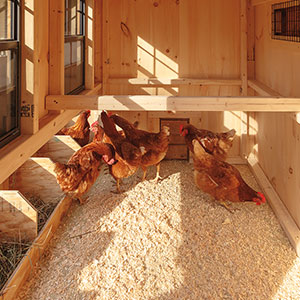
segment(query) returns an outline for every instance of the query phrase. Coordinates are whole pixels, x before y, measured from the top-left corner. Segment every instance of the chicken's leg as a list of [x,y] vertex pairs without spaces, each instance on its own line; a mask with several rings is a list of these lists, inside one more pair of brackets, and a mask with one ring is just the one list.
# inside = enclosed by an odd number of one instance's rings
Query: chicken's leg
[[142,165],[143,175],[142,180],[140,181],[144,181],[146,179],[147,167],[143,166]]
[[83,196],[82,194],[81,196],[77,196],[78,201],[79,199],[80,205],[86,204],[85,203],[87,202],[88,196],[84,197]]
[[156,166],[156,177],[152,180],[150,181],[153,182],[157,183],[159,181],[157,180],[162,180],[163,178],[159,175],[160,169],[160,164],[159,162]]
[[227,210],[231,213],[232,213],[233,215],[234,211],[238,211],[240,209],[236,208],[231,208],[229,204],[224,201],[221,201],[219,202],[220,204],[221,205]]

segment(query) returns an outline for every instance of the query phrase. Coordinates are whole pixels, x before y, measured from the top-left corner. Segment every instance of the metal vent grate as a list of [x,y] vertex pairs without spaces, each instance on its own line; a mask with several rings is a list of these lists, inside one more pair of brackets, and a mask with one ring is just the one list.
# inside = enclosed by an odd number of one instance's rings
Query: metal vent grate
[[296,42],[300,42],[300,0],[291,1],[275,4],[272,5],[272,38],[275,39],[290,41]]

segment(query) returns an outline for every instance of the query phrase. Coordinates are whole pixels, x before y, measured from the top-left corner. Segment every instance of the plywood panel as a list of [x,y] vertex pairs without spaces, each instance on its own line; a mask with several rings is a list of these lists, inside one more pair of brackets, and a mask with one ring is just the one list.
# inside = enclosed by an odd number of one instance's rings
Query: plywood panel
[[[104,58],[107,78],[151,78],[155,77],[168,79],[173,78],[199,78],[240,79],[240,16],[239,12],[240,0],[219,1],[191,0],[176,1],[172,0],[161,1],[143,0],[123,0],[121,1],[107,1],[107,19],[105,23],[107,30],[104,34],[104,41],[107,54]],[[145,87],[114,83],[109,83],[105,94],[128,95],[138,94],[143,95],[204,96],[240,96],[240,86],[204,86],[200,85],[172,87]],[[239,140],[241,123],[240,113],[235,113],[231,115],[221,112],[199,112],[197,117],[201,119],[201,127],[218,131],[224,131],[234,128],[238,131],[232,152],[235,157],[240,154]],[[158,127],[157,120],[148,118],[148,131]]]
[[[300,189],[300,126],[296,121],[290,118],[289,114],[279,113],[257,113],[255,120],[257,128],[257,144],[255,147],[255,153],[263,170],[299,227],[300,227],[300,203],[299,199]],[[299,43],[274,40],[271,39],[271,4],[276,2],[272,1],[255,7],[255,18],[256,50],[255,54],[256,62],[255,70],[256,74],[256,79],[283,96],[288,97],[300,97],[300,91],[299,79],[300,75],[300,60]]]
[[32,241],[37,235],[37,212],[33,206],[24,198],[22,194],[17,191],[0,191],[0,240],[20,240],[28,240]]

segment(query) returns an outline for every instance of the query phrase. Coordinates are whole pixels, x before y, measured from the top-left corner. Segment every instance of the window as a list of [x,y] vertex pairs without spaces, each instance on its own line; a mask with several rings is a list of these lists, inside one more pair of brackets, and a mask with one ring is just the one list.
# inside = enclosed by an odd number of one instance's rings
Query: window
[[65,94],[76,93],[84,88],[84,36],[85,32],[84,23],[85,25],[84,14],[85,6],[83,0],[65,0],[65,30],[64,57],[65,79]]
[[272,38],[275,39],[285,40],[297,42],[300,42],[300,0],[290,1],[282,3],[272,5]]
[[2,147],[20,134],[19,101],[19,51],[18,30],[19,6],[17,0],[0,0],[0,147]]

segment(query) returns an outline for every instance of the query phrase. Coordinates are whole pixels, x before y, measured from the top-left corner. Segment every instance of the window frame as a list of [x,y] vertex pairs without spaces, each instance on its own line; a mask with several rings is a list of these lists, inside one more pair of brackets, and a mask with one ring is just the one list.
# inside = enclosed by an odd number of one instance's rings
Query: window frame
[[10,31],[11,29],[12,34],[10,39],[0,39],[0,51],[15,50],[16,56],[16,71],[12,74],[16,76],[14,81],[15,83],[15,92],[16,96],[15,100],[16,108],[16,123],[14,128],[10,130],[0,137],[0,149],[6,145],[16,138],[21,135],[21,126],[20,107],[21,103],[20,98],[20,89],[21,85],[20,74],[21,59],[20,42],[20,4],[19,0],[8,0],[11,4],[11,13],[12,11],[11,17],[12,21]]
[[[80,6],[78,10],[76,12],[77,15],[80,14],[79,23],[79,28],[80,26],[79,33],[78,32],[78,22],[76,22],[76,34],[67,34],[65,33],[64,38],[64,44],[67,42],[71,42],[82,41],[82,60],[83,64],[82,79],[82,84],[71,91],[66,94],[68,94],[72,95],[73,94],[77,94],[84,90],[85,88],[85,0],[80,0]],[[66,14],[65,12],[65,25],[66,23]],[[66,80],[66,78],[64,75],[64,79]],[[65,0],[65,4],[66,2],[68,0]],[[65,11],[66,9],[66,4],[65,6]],[[66,33],[66,28],[65,26],[65,31]],[[64,68],[65,70],[65,65]]]

